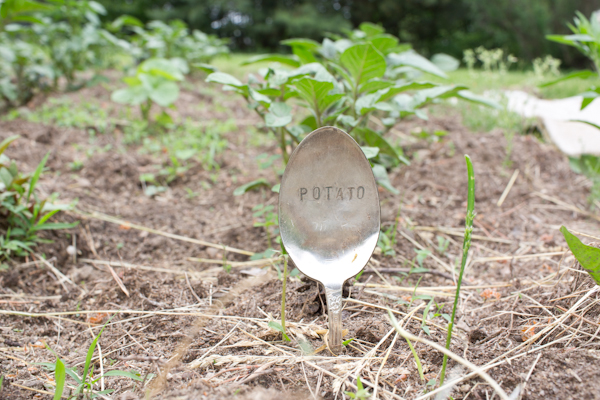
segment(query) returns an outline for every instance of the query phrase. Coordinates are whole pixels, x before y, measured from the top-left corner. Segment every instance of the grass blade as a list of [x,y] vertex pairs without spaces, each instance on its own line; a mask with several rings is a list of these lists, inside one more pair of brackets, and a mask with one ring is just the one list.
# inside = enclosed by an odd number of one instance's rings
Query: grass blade
[[59,400],[61,399],[64,388],[66,376],[66,369],[64,364],[60,358],[57,358],[56,362],[55,371],[55,379],[56,387],[53,400]]
[[[461,286],[462,280],[471,243],[471,237],[473,228],[475,192],[475,181],[473,167],[469,156],[465,154],[465,160],[467,165],[468,177],[468,194],[467,211],[465,221],[465,229],[461,267],[458,279],[451,318],[448,327],[448,333],[445,348],[449,351],[452,335],[452,331],[454,323]],[[449,357],[444,353],[442,369],[440,376],[440,386],[443,385],[448,358]]]
[[30,180],[29,188],[25,204],[28,204],[31,195],[43,170],[43,169],[48,158],[50,153],[47,153],[36,169]]

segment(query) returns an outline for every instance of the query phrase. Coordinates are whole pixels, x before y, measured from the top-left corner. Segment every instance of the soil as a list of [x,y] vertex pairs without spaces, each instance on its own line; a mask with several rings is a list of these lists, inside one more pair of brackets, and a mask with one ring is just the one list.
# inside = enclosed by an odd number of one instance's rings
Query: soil
[[[38,363],[55,363],[57,353],[68,367],[76,367],[81,375],[89,346],[104,322],[109,321],[98,342],[103,357],[93,359],[95,379],[108,370],[134,371],[146,377],[142,383],[123,377],[107,377],[94,385],[94,390],[113,389],[106,397],[118,399],[164,398],[183,399],[264,399],[349,398],[344,391],[355,392],[357,371],[369,393],[377,385],[377,398],[416,398],[435,388],[425,384],[439,377],[443,355],[422,342],[412,342],[423,366],[424,382],[405,339],[395,334],[386,309],[392,309],[405,328],[416,336],[444,345],[455,285],[451,272],[461,256],[467,193],[464,154],[471,156],[476,173],[476,213],[474,237],[460,299],[451,351],[479,366],[499,363],[486,371],[508,393],[524,399],[600,399],[600,338],[600,307],[592,279],[576,263],[558,229],[564,224],[573,231],[595,235],[600,219],[588,201],[591,182],[571,171],[567,157],[534,136],[515,136],[508,167],[504,132],[471,133],[450,108],[431,114],[430,120],[406,119],[395,125],[387,137],[402,144],[413,163],[391,171],[390,178],[400,195],[380,190],[382,229],[395,238],[393,257],[377,251],[359,279],[346,283],[343,322],[352,341],[337,358],[326,347],[327,312],[322,287],[300,274],[289,279],[286,296],[287,343],[268,323],[280,319],[282,284],[274,264],[243,265],[250,258],[243,252],[262,252],[268,247],[265,229],[254,226],[253,207],[259,204],[277,205],[277,193],[264,189],[233,197],[235,187],[263,176],[274,185],[278,179],[273,168],[260,169],[255,158],[260,154],[278,154],[277,146],[260,128],[260,120],[240,100],[199,83],[181,93],[175,117],[202,121],[233,119],[236,128],[225,134],[229,146],[216,158],[221,168],[209,171],[196,164],[172,182],[164,193],[146,197],[138,176],[167,161],[166,156],[144,153],[139,145],[124,144],[124,127],[117,124],[112,132],[92,135],[86,130],[30,122],[20,118],[0,121],[0,137],[21,136],[6,152],[25,171],[32,171],[49,151],[48,171],[40,181],[40,194],[60,193],[60,201],[78,200],[77,211],[63,212],[55,221],[80,221],[79,226],[68,231],[46,231],[43,235],[54,242],[38,246],[33,257],[15,261],[0,276],[0,373],[5,376],[0,399],[52,398],[54,374]],[[477,375],[452,386],[453,399],[490,399],[495,391]],[[110,91],[99,86],[56,97],[97,103],[117,119],[120,113],[109,100]],[[420,247],[431,250],[422,267],[435,273],[407,273]],[[472,372],[450,360],[447,381]],[[448,133],[439,139],[416,139],[412,133],[441,131]],[[520,173],[501,206],[497,204],[515,170]],[[55,270],[39,260],[39,253],[74,283],[61,279]],[[434,296],[424,323],[423,312],[429,301],[423,294]],[[81,170],[72,171],[70,162],[85,160]],[[449,242],[447,250],[439,249],[437,235]],[[37,98],[30,108],[41,107],[47,99]],[[66,251],[70,245],[78,250],[75,258]],[[598,243],[600,239],[584,238],[585,243]]]

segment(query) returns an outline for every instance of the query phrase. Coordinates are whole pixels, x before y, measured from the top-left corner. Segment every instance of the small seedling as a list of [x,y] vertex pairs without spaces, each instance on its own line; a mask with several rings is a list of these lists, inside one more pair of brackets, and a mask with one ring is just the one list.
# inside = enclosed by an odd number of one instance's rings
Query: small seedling
[[450,243],[450,240],[439,235],[436,236],[437,242],[437,247],[436,249],[439,254],[444,255],[448,248]]
[[272,232],[271,227],[278,226],[278,218],[277,214],[273,211],[275,206],[271,205],[258,204],[251,209],[254,211],[253,216],[255,218],[254,227],[263,227],[267,235],[268,247],[272,249],[272,241],[273,235],[278,235],[279,231],[276,227]]
[[104,377],[116,376],[125,377],[141,382],[145,380],[140,374],[132,371],[112,370],[105,373],[101,376],[94,378],[94,367],[92,364],[92,359],[99,339],[105,328],[112,318],[110,318],[103,326],[98,334],[93,340],[88,350],[85,361],[83,373],[80,377],[77,373],[76,368],[68,368],[56,353],[51,348],[47,347],[56,357],[56,363],[39,363],[45,368],[50,371],[54,371],[56,386],[54,400],[58,400],[62,397],[62,393],[64,389],[67,375],[73,379],[76,383],[73,398],[78,398],[83,395],[86,398],[95,398],[101,395],[109,394],[115,390],[109,389],[102,391],[94,391],[92,387]]
[[423,263],[427,257],[429,257],[432,253],[430,250],[426,249],[415,249],[415,251],[417,254],[416,260],[420,267],[423,268]]
[[[462,261],[457,284],[451,318],[448,327],[448,332],[445,347],[448,351],[450,346],[452,336],[452,332],[460,293],[462,280],[471,243],[471,238],[473,227],[473,222],[475,214],[474,208],[475,196],[475,181],[473,167],[469,156],[465,154],[468,174],[468,192],[467,211],[465,221],[465,231],[463,245]],[[443,385],[445,376],[445,372],[447,364],[448,356],[444,353],[442,368],[440,375],[440,385]]]
[[347,391],[344,393],[352,399],[356,399],[365,400],[371,397],[371,393],[366,390],[363,386],[362,382],[360,381],[360,377],[357,377],[357,389],[356,393],[351,392]]

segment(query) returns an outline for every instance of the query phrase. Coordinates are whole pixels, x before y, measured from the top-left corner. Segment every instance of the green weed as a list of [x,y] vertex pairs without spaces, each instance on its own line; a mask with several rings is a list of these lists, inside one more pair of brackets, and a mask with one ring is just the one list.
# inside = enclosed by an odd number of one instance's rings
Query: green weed
[[86,356],[82,375],[79,375],[76,368],[69,368],[51,348],[47,347],[56,357],[56,363],[38,363],[49,371],[54,372],[56,387],[54,395],[54,400],[60,399],[65,388],[67,375],[75,381],[74,392],[68,399],[77,399],[81,397],[88,398],[95,398],[112,393],[115,389],[108,389],[101,391],[95,391],[94,387],[99,381],[105,377],[113,377],[118,376],[132,379],[139,382],[145,381],[149,376],[142,377],[141,374],[132,371],[112,370],[107,372],[100,376],[94,377],[94,367],[92,360],[98,341],[105,328],[110,321],[110,318],[104,325],[98,334],[94,338],[88,349]]
[[[468,193],[467,210],[465,222],[465,231],[462,252],[462,261],[457,284],[452,313],[448,327],[448,333],[446,341],[445,348],[449,350],[456,313],[461,287],[463,276],[471,243],[471,238],[473,227],[473,222],[475,214],[474,208],[475,196],[475,181],[473,167],[469,156],[465,155],[468,173]],[[444,354],[442,368],[440,375],[440,385],[443,385],[448,357],[446,354]]]
[[32,122],[71,128],[86,129],[90,134],[111,132],[114,126],[109,117],[107,110],[91,102],[74,102],[71,100],[63,98],[50,98],[46,103],[32,111],[23,108],[12,110],[3,118],[9,120],[13,120],[19,118]]
[[0,238],[0,261],[5,262],[8,258],[24,256],[32,252],[34,247],[39,243],[48,241],[37,236],[40,231],[47,230],[67,229],[74,227],[78,223],[55,223],[47,221],[61,210],[68,210],[73,208],[73,204],[65,205],[57,205],[52,203],[56,196],[43,200],[39,199],[35,189],[48,157],[48,153],[32,174],[21,174],[15,162],[7,157],[4,153],[8,146],[19,136],[11,136],[0,143],[0,212],[6,217],[1,227],[2,234]]
[[255,221],[253,225],[255,227],[261,227],[264,229],[267,236],[268,247],[271,248],[273,247],[273,237],[278,235],[279,231],[278,228],[272,229],[272,227],[278,226],[278,216],[276,212],[274,212],[274,206],[270,205],[258,204],[252,208],[253,213],[253,217]]
[[366,390],[360,380],[360,377],[357,377],[357,381],[356,385],[357,389],[356,393],[347,391],[344,393],[352,399],[356,399],[365,400],[371,397],[371,393]]

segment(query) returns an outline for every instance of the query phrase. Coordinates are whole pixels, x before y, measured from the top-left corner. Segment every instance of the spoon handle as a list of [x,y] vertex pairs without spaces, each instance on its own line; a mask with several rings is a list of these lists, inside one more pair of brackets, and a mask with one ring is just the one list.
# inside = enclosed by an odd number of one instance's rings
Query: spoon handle
[[325,286],[326,300],[328,309],[329,321],[329,328],[328,343],[331,350],[336,355],[341,353],[342,349],[342,285],[338,285],[334,286]]

